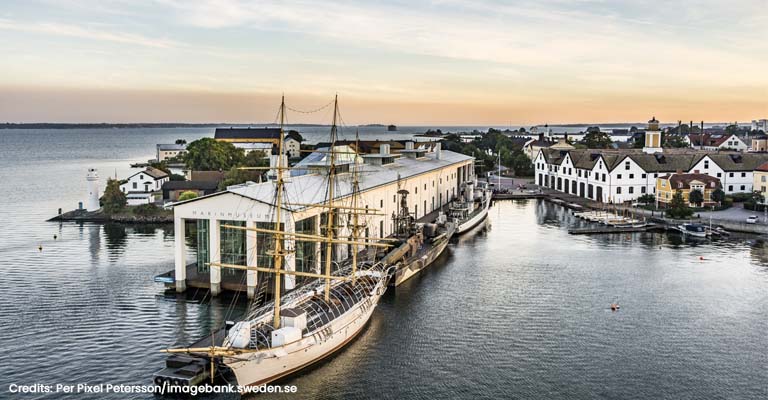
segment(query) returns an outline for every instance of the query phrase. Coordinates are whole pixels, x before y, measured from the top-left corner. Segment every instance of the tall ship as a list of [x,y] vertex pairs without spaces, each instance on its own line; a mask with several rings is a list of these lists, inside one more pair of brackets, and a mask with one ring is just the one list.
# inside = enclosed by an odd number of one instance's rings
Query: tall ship
[[[393,153],[385,142],[367,154],[337,141],[338,103],[335,99],[330,142],[318,146],[293,166],[288,168],[283,130],[286,106],[282,101],[279,114],[281,128],[252,129],[248,134],[268,137],[277,146],[268,166],[253,168],[266,170],[270,179],[261,183],[247,182],[190,200],[173,203],[175,269],[155,279],[182,293],[189,289],[208,290],[206,295],[217,296],[223,291],[245,292],[251,304],[243,317],[235,318],[194,343],[167,349],[166,367],[154,375],[155,384],[178,386],[197,385],[215,380],[251,387],[269,383],[302,369],[335,353],[363,331],[405,254],[399,251],[415,229],[424,232],[425,243],[436,243],[442,250],[453,232],[445,229],[453,225],[444,215],[441,229],[435,224],[414,223],[419,220],[428,221],[457,196],[463,183],[474,179],[473,157],[440,149],[440,143],[408,144],[400,153]],[[397,215],[405,205],[409,236],[400,237]],[[424,254],[411,252],[407,266],[415,266]],[[401,190],[410,193],[407,197],[400,196]],[[194,251],[196,259],[187,260]]]
[[[281,103],[281,122],[278,164],[269,168],[276,171],[274,214],[274,226],[270,228],[246,227],[224,224],[225,229],[250,231],[268,236],[271,243],[268,253],[272,258],[272,267],[260,267],[219,262],[209,264],[213,267],[253,271],[273,275],[272,301],[250,311],[242,321],[227,324],[225,328],[188,347],[164,350],[173,355],[166,361],[166,368],[155,374],[154,381],[156,385],[197,385],[209,378],[213,382],[217,376],[233,376],[239,386],[257,386],[269,383],[302,369],[334,353],[359,334],[370,318],[387,286],[390,275],[384,264],[377,262],[358,262],[358,247],[387,246],[374,243],[372,237],[360,242],[360,209],[357,205],[358,174],[353,172],[352,205],[335,204],[336,172],[334,147],[338,106],[336,98],[327,169],[327,201],[323,204],[308,204],[313,207],[319,206],[325,210],[325,235],[295,233],[285,229],[283,209],[286,205],[284,190],[287,167],[282,146],[285,103]],[[324,273],[292,271],[282,267],[286,258],[293,257],[301,242],[316,243],[325,248]],[[297,277],[312,278],[309,282],[283,296],[283,277]],[[333,262],[332,255],[337,246],[350,246],[351,258],[341,263]],[[343,214],[351,224],[349,237],[339,236],[338,217]]]
[[456,234],[460,235],[472,229],[485,220],[488,214],[492,198],[492,192],[486,182],[480,182],[476,181],[465,182],[462,188],[460,196],[449,205],[449,217],[457,223]]

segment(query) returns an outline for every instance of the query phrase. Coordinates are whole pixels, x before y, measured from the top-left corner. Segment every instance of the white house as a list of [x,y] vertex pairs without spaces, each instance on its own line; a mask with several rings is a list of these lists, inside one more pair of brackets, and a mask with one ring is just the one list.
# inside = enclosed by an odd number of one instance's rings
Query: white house
[[169,176],[165,171],[150,167],[147,168],[132,175],[123,181],[120,186],[120,190],[125,193],[128,201],[128,205],[136,205],[153,203],[158,200],[162,199],[162,185],[170,180]]
[[731,150],[744,151],[748,150],[750,146],[734,134],[711,134],[706,133],[702,134],[690,134],[686,136],[684,140],[693,148],[703,150]]

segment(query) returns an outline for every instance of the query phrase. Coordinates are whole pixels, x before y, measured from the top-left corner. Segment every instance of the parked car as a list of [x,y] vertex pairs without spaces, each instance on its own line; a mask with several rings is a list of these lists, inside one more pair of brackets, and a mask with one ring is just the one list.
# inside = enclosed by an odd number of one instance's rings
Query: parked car
[[746,218],[746,223],[751,224],[755,224],[757,223],[759,219],[757,216],[753,215],[750,216]]

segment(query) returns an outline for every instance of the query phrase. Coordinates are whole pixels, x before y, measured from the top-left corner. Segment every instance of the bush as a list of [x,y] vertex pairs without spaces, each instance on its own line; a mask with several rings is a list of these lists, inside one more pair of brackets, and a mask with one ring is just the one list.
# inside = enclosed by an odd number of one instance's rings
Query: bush
[[650,204],[655,203],[656,199],[654,195],[650,194],[644,194],[640,196],[639,196],[637,200],[638,203],[645,204]]
[[147,216],[157,214],[160,210],[158,207],[153,204],[142,204],[137,206],[133,208],[134,214],[142,216]]
[[178,199],[180,201],[182,201],[194,199],[198,197],[198,193],[191,191],[186,191],[181,193]]

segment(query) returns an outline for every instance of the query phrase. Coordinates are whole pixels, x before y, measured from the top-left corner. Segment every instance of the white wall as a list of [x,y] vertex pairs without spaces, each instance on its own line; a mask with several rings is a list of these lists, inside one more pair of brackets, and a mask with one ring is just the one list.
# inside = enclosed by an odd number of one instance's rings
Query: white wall
[[128,178],[127,182],[120,185],[120,189],[123,193],[155,191],[161,190],[162,186],[165,182],[169,181],[169,177],[162,178],[157,180],[145,172],[142,171]]

